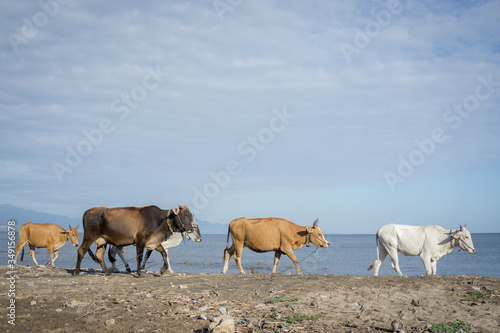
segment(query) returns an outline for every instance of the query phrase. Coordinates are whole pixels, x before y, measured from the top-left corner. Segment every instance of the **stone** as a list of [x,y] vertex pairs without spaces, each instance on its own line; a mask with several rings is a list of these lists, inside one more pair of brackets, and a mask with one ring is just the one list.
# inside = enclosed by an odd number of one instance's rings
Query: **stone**
[[216,317],[209,327],[209,332],[214,333],[234,333],[235,329],[235,323],[234,319],[230,316],[219,316],[221,317]]
[[115,319],[108,319],[110,320],[106,320],[105,325],[107,326],[111,326],[115,325],[116,321],[115,323]]

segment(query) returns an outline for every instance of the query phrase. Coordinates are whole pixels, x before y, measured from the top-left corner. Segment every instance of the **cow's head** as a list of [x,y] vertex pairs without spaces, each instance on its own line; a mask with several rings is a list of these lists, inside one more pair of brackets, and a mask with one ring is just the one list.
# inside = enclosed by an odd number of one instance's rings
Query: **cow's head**
[[326,248],[330,246],[330,244],[326,239],[323,234],[318,225],[318,220],[320,219],[316,219],[312,227],[310,226],[306,226],[307,235],[306,242],[306,246],[309,246],[309,242],[311,242],[315,245],[319,247],[324,247]]
[[[193,228],[192,232],[186,232],[185,235],[188,238],[197,242],[201,242],[202,240],[201,234],[199,229],[198,225],[194,219],[192,223]],[[194,216],[192,217],[194,218]]]
[[79,244],[78,243],[78,236],[79,234],[77,230],[78,226],[74,228],[71,228],[71,225],[69,225],[69,229],[63,229],[63,231],[61,231],[61,233],[66,234],[67,240],[69,240],[76,248]]
[[189,233],[194,232],[193,227],[194,217],[187,206],[183,206],[179,205],[180,206],[172,209],[173,213],[179,218],[174,219],[173,223],[178,230],[182,232],[186,232]]
[[467,227],[467,223],[462,227],[460,224],[460,229],[453,237],[458,241],[458,245],[461,249],[470,253],[474,253],[475,251],[470,233],[469,232],[466,227]]

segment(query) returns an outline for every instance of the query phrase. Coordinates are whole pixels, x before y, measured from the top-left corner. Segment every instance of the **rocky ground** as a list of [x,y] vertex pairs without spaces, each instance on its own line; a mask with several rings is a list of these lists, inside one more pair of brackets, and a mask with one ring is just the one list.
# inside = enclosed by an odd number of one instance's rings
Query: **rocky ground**
[[[404,324],[406,333],[426,331],[431,325],[459,320],[472,327],[472,332],[500,332],[500,278],[468,276],[405,277],[387,276],[356,276],[272,274],[174,274],[161,276],[156,273],[149,273],[143,278],[136,278],[135,273],[116,273],[106,277],[100,271],[84,271],[80,276],[72,276],[73,269],[21,267],[13,269],[3,266],[0,271],[3,278],[0,282],[1,317],[0,330],[6,332],[207,332],[212,319],[224,314],[234,318],[236,332],[392,332],[391,324],[395,319]],[[471,292],[485,294],[484,298],[470,301],[466,295]],[[15,304],[14,312],[11,304]]]

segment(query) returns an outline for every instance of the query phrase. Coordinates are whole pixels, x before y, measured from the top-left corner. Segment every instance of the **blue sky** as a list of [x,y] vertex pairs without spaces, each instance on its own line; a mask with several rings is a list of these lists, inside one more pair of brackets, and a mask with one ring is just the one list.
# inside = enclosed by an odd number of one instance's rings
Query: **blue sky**
[[0,203],[76,217],[92,206],[138,206],[154,204],[166,209],[186,203],[199,219],[225,224],[237,217],[283,217],[305,226],[318,218],[324,231],[331,233],[373,233],[384,224],[438,224],[451,229],[467,222],[470,232],[500,232],[500,68],[499,1],[460,2],[350,1],[339,2],[267,1],[150,1],[146,2],[46,0],[39,2],[2,1],[0,13],[0,127]]

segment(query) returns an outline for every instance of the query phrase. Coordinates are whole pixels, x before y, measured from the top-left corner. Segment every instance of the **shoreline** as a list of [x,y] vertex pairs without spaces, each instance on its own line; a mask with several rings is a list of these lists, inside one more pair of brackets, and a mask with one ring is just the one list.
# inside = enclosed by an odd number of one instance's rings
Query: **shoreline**
[[[15,299],[15,326],[8,323],[9,308],[2,306],[1,315],[6,332],[62,332],[66,331],[85,332],[90,328],[106,332],[207,332],[211,319],[225,314],[234,318],[237,332],[392,332],[391,323],[398,318],[404,323],[406,332],[424,332],[430,325],[449,322],[459,319],[472,327],[472,332],[500,332],[500,277],[449,275],[403,277],[395,276],[364,276],[305,274],[240,274],[178,273],[161,275],[149,272],[142,278],[137,278],[135,273],[116,273],[106,276],[97,270],[82,269],[82,274],[73,277],[73,269],[55,268],[16,267],[0,266],[0,275],[7,278],[10,272],[15,271],[15,297],[9,297],[9,280],[3,279],[0,298],[5,306]],[[493,290],[498,292],[479,300],[469,301],[466,294],[475,291],[486,292]],[[283,320],[293,318],[298,312],[307,320],[290,323]]]

